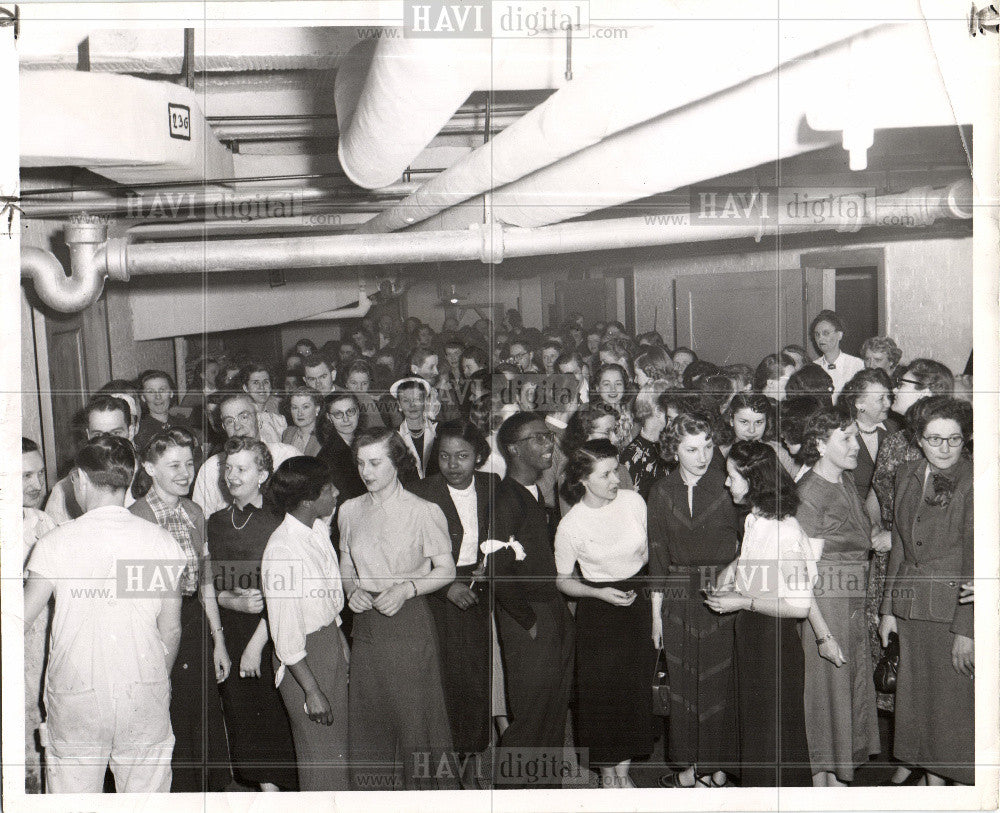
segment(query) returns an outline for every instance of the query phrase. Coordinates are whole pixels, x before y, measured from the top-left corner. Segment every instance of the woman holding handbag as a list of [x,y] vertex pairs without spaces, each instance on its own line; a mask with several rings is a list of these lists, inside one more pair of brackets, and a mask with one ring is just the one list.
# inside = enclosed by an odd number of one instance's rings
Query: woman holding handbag
[[572,507],[562,518],[555,536],[556,586],[566,596],[577,599],[576,695],[577,699],[575,723],[578,746],[589,749],[590,764],[600,766],[603,787],[635,787],[628,775],[631,759],[647,757],[652,751],[653,721],[649,706],[649,681],[654,665],[650,604],[646,574],[648,558],[645,502],[636,492],[618,488],[618,449],[608,440],[587,441],[569,456],[562,492]]
[[721,575],[715,589],[708,592],[705,604],[718,614],[739,611],[735,622],[741,781],[742,786],[809,786],[811,782],[803,703],[804,659],[797,623],[808,615],[813,604],[812,586],[816,576],[816,554],[794,515],[798,502],[794,482],[779,464],[773,448],[759,441],[736,441],[727,460],[727,486],[735,503],[749,505],[740,555]]

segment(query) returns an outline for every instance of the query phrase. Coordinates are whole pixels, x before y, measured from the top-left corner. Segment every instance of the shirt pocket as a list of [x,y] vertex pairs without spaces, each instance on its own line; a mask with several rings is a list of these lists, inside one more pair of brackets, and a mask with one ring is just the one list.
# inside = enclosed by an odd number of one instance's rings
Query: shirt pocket
[[139,682],[131,684],[127,687],[127,692],[120,702],[118,732],[128,743],[142,743],[153,744],[162,742],[172,736],[169,710],[171,695],[170,681],[166,680],[147,682]]
[[92,689],[68,691],[60,691],[49,688],[45,693],[46,720],[43,731],[43,745],[54,749],[63,756],[69,756],[76,752],[89,752],[99,747],[104,738],[102,732],[102,723],[96,692]]
[[928,620],[946,623],[952,623],[957,604],[958,590],[958,581],[954,579],[946,579],[934,578],[929,581],[929,595]]

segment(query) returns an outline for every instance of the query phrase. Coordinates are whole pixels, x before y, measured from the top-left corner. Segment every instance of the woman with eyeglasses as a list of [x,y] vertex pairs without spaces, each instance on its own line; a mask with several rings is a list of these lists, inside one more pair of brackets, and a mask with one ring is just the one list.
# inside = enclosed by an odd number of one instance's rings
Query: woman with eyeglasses
[[[893,393],[893,413],[900,418],[901,428],[886,435],[880,445],[872,478],[872,490],[877,498],[883,531],[891,531],[893,527],[896,473],[905,463],[923,459],[912,428],[924,403],[934,395],[953,395],[954,379],[952,373],[942,363],[921,357],[912,361],[904,368]],[[876,552],[872,557],[868,589],[869,634],[873,663],[877,663],[883,653],[879,632],[879,607],[884,586],[889,554]],[[920,773],[911,773],[906,766],[899,766],[889,784],[913,783],[921,777]],[[878,693],[877,698],[878,706],[881,710],[892,713],[895,702],[895,694]]]
[[943,785],[948,780],[960,785],[975,783],[974,630],[974,604],[960,602],[960,586],[973,579],[973,470],[971,458],[962,452],[972,438],[972,404],[945,396],[929,397],[915,417],[912,429],[923,458],[906,463],[897,472],[892,543],[881,610],[880,635],[885,646],[892,631],[898,633],[900,653],[896,687],[894,757],[924,774],[918,784]]
[[737,511],[725,487],[726,473],[711,464],[715,448],[714,419],[704,413],[681,413],[668,427],[666,435],[667,452],[679,462],[675,470],[652,485],[648,501],[649,574],[652,590],[652,629],[654,645],[665,650],[671,697],[667,758],[682,768],[669,778],[672,787],[722,787],[737,763],[736,738],[736,690],[733,667],[735,644],[733,616],[718,615],[704,605],[702,596],[705,574],[721,570],[737,557],[739,547]]

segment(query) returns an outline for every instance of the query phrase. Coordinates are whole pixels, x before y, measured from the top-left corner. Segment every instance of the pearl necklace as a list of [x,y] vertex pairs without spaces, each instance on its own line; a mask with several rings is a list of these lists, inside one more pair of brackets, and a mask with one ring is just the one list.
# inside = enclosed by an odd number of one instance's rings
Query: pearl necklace
[[249,522],[252,517],[253,512],[251,511],[242,525],[237,526],[235,522],[235,512],[236,508],[235,503],[231,508],[231,521],[232,525],[235,530],[243,530]]

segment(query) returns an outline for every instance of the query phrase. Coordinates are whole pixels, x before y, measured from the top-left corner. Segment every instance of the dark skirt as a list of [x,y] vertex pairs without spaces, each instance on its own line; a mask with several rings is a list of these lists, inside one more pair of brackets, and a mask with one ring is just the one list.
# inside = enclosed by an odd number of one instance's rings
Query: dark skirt
[[310,720],[304,709],[305,693],[295,677],[287,667],[279,688],[290,723],[298,764],[298,784],[301,791],[340,791],[349,789],[348,744],[349,713],[348,708],[348,665],[346,640],[334,622],[327,626],[308,634],[305,645],[309,667],[321,690],[329,702],[333,716],[333,725],[327,726]]
[[440,664],[435,626],[426,597],[419,596],[405,602],[395,615],[388,617],[373,609],[355,615],[350,670],[349,697],[351,783],[355,790],[432,789],[458,789],[449,722],[442,688]]
[[743,787],[812,786],[804,713],[804,659],[797,619],[772,617],[742,610],[735,620],[741,783]]
[[[457,753],[477,753],[487,749],[491,732],[491,715],[492,635],[488,593],[478,593],[479,602],[466,610],[461,609],[448,599],[445,590],[438,595],[428,596],[428,603],[435,620],[441,661],[441,676],[454,747]],[[475,565],[457,567],[456,581],[468,583],[472,580],[471,572]]]
[[289,721],[280,694],[274,684],[275,671],[272,663],[273,643],[268,639],[262,651],[259,677],[240,678],[240,659],[262,616],[219,608],[232,665],[229,677],[219,685],[234,775],[243,784],[273,783],[284,790],[298,790],[295,753]]
[[929,772],[963,784],[975,784],[975,712],[974,681],[956,672],[952,665],[951,654],[954,638],[947,623],[902,619],[897,619],[900,648],[900,657],[897,675],[895,718],[894,755],[900,761],[923,768]]
[[232,777],[220,696],[214,673],[213,643],[203,608],[197,596],[184,596],[181,609],[181,634],[178,654],[171,673],[170,718],[175,740],[172,758],[171,792],[215,792],[223,790],[230,782]]
[[609,587],[623,591],[636,590],[637,597],[630,607],[618,607],[596,598],[583,598],[578,601],[576,616],[576,734],[579,747],[588,749],[591,765],[615,765],[625,760],[646,758],[652,751],[654,728],[651,699],[651,687],[656,651],[652,646],[651,613],[648,585],[644,569],[628,579],[615,582],[594,582],[582,580],[584,584],[597,588]]
[[734,734],[736,730],[736,689],[733,665],[735,643],[733,615],[718,615],[704,605],[701,568],[690,567],[671,574],[666,585],[662,611],[663,641],[670,687],[670,715],[668,723],[668,760],[679,766],[697,765],[699,775],[722,770],[735,774],[738,752]]

